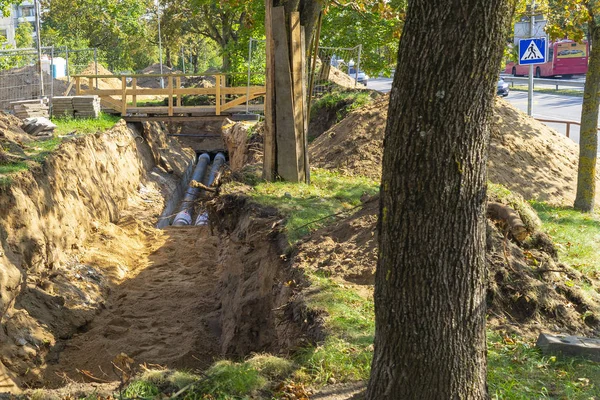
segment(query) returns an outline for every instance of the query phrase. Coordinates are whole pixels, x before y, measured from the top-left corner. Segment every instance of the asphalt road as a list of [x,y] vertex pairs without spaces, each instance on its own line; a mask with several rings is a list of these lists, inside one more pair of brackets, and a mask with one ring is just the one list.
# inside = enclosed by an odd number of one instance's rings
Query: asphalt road
[[[581,97],[555,95],[538,93],[534,93],[533,110],[533,116],[537,118],[544,119],[574,121],[578,122],[580,119],[582,99]],[[524,112],[527,112],[527,92],[511,91],[506,100]],[[391,90],[392,78],[378,78],[369,80],[367,87],[371,89],[378,90],[385,93]],[[570,132],[570,136],[575,142],[579,142],[579,126],[575,125],[571,125]],[[555,129],[562,134],[566,134],[566,125],[562,124],[544,123]]]

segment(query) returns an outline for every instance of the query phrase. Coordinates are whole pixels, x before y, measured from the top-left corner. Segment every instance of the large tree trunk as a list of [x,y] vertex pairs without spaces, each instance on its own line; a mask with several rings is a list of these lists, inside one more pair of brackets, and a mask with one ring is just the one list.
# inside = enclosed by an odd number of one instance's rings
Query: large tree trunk
[[576,209],[587,212],[591,212],[594,208],[596,184],[595,178],[596,174],[598,135],[597,129],[599,112],[600,70],[600,28],[596,23],[594,18],[591,18],[588,27],[592,42],[589,58],[589,64],[584,91],[584,97],[582,107],[581,120],[580,139],[579,143],[580,147],[576,199],[574,205]]
[[392,87],[384,146],[379,228],[380,252],[376,275],[375,298],[376,327],[375,350],[367,396],[370,400],[401,399],[486,399],[485,289],[486,271],[484,259],[485,241],[486,169],[489,124],[504,41],[513,7],[512,0],[409,0],[407,18],[400,44],[396,74]]

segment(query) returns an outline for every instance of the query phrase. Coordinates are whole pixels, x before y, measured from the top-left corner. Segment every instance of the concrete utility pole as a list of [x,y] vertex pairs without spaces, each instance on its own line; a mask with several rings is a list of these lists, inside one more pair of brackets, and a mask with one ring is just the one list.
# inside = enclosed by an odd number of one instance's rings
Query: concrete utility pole
[[[530,63],[529,67],[528,94],[528,101],[527,114],[532,117],[533,90],[533,85],[534,87],[533,81],[534,65]],[[529,35],[532,39],[534,35],[535,17],[535,0],[532,0],[531,4],[530,17],[530,24]]]
[[40,81],[40,98],[44,98],[44,84],[42,62],[42,50],[41,43],[40,20],[40,9],[39,0],[34,0],[35,12],[36,37],[36,44],[38,56],[38,69]]

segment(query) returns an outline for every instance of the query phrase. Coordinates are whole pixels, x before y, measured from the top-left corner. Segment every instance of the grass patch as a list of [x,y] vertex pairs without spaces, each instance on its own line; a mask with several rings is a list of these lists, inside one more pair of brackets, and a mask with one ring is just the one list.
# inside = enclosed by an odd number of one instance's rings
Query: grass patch
[[5,165],[0,164],[0,175],[5,175],[14,173],[22,171],[28,169],[28,167],[27,163],[22,161],[12,163],[8,164],[3,164]]
[[296,356],[298,364],[302,366],[296,375],[303,378],[307,383],[320,385],[332,382],[341,382],[360,381],[369,379],[372,358],[375,327],[374,306],[372,298],[364,298],[351,288],[318,274],[311,274],[309,278],[316,290],[316,294],[311,295],[306,301],[311,308],[323,310],[327,312],[325,323],[329,336],[322,345],[301,350]]
[[127,398],[152,398],[159,395],[160,392],[157,386],[150,382],[142,380],[136,380],[128,386],[123,395]]
[[320,110],[324,108],[333,109],[339,108],[336,115],[337,117],[337,122],[341,121],[348,113],[369,103],[373,100],[369,91],[359,90],[345,90],[341,91],[337,90],[325,94],[317,100],[314,103],[311,107],[311,118],[314,118]]
[[581,359],[556,356],[545,356],[536,348],[534,343],[521,340],[517,337],[503,337],[495,332],[488,332],[488,378],[489,394],[492,399],[540,399],[545,398],[578,400],[600,398],[600,364]]
[[265,182],[255,183],[254,190],[251,194],[256,202],[269,206],[277,207],[288,218],[287,227],[289,240],[293,243],[311,231],[332,222],[334,214],[345,211],[349,212],[361,204],[360,197],[364,194],[374,195],[379,189],[379,182],[368,178],[345,176],[335,172],[319,169],[311,171],[311,185],[282,182]]
[[60,136],[74,133],[79,134],[85,134],[94,133],[107,130],[113,127],[116,122],[120,120],[120,116],[114,116],[109,114],[101,113],[98,119],[86,118],[61,117],[51,119],[57,126],[54,132],[56,136]]
[[261,373],[246,362],[240,363],[234,363],[230,361],[219,361],[211,366],[206,373],[206,379],[199,383],[194,392],[204,395],[210,395],[218,399],[234,398],[243,396],[247,396],[263,388],[268,384],[268,380],[260,374]]
[[536,202],[531,202],[543,223],[544,229],[556,244],[561,260],[585,274],[600,274],[600,260],[598,256],[598,250],[600,246],[600,216],[595,213],[582,213],[569,207],[552,207],[544,203]]
[[33,165],[43,163],[47,156],[54,151],[62,143],[63,139],[61,136],[69,134],[76,134],[80,135],[94,133],[107,130],[113,127],[120,117],[102,113],[98,119],[72,118],[54,118],[53,121],[57,126],[51,138],[33,141],[23,146],[23,150],[26,156],[26,160],[8,163],[0,165],[0,188],[6,188],[12,183],[12,175],[21,171],[27,170]]
[[[540,93],[569,96],[578,97],[583,97],[583,89],[564,89],[566,88],[556,90],[551,88],[542,88],[538,87],[533,89],[535,93]],[[510,90],[528,92],[528,86],[524,85],[516,85],[510,87]]]

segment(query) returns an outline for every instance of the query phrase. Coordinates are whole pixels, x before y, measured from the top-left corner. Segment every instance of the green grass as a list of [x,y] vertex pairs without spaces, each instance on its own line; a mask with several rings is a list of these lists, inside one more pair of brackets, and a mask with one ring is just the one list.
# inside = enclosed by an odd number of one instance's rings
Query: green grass
[[338,107],[343,103],[347,104],[337,111],[337,122],[341,121],[348,113],[369,103],[373,100],[369,91],[359,90],[337,90],[325,94],[314,102],[311,107],[311,118],[314,118],[320,109],[326,108],[330,109]]
[[107,130],[113,127],[116,122],[120,120],[120,116],[114,116],[109,114],[101,113],[98,119],[84,118],[53,118],[52,122],[58,125],[54,132],[56,136],[60,136],[73,133],[78,134],[85,134],[94,133]]
[[488,378],[489,394],[492,399],[520,399],[524,400],[535,399],[555,399],[584,400],[600,398],[600,364],[581,359],[558,356],[545,356],[536,348],[533,343],[524,341],[517,337],[503,337],[495,332],[488,332]]
[[113,127],[120,117],[110,115],[101,113],[99,119],[71,118],[54,118],[53,121],[57,126],[53,133],[53,137],[47,139],[34,141],[24,145],[23,149],[26,155],[26,161],[18,161],[0,165],[0,188],[4,188],[10,185],[13,179],[12,175],[22,171],[27,170],[33,165],[43,163],[47,156],[54,151],[65,140],[61,136],[69,134],[75,134],[80,135],[94,133],[107,130]]
[[160,394],[160,392],[157,386],[150,382],[141,380],[136,380],[128,386],[123,395],[128,398],[152,398]]
[[301,368],[297,376],[305,375],[306,383],[320,385],[330,382],[366,381],[369,377],[372,358],[375,325],[373,300],[361,296],[352,288],[317,274],[311,274],[309,278],[316,292],[307,298],[307,303],[310,308],[323,310],[327,312],[325,319],[325,326],[328,332],[328,336],[324,344],[314,347],[310,347],[303,349],[297,354],[296,359]]
[[333,214],[345,211],[351,212],[356,207],[360,205],[360,198],[364,193],[372,195],[378,192],[379,184],[374,180],[362,177],[348,177],[335,172],[319,169],[311,171],[311,185],[280,182],[264,182],[256,183],[251,194],[255,201],[264,205],[277,207],[280,211],[288,217],[287,226],[289,240],[293,243],[311,231],[330,223],[335,220]]
[[[572,89],[560,88],[560,85],[558,90],[551,88],[544,87],[544,88],[540,87],[534,88],[534,92],[540,93],[569,96],[578,97],[583,97],[583,89]],[[510,90],[517,91],[523,91],[528,92],[528,86],[524,85],[516,85],[510,87]]]
[[598,255],[600,247],[600,216],[595,213],[582,213],[568,207],[553,207],[537,202],[531,202],[543,223],[543,228],[557,245],[561,261],[566,263],[586,274],[600,274],[600,259]]

